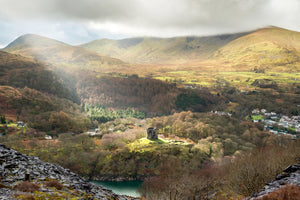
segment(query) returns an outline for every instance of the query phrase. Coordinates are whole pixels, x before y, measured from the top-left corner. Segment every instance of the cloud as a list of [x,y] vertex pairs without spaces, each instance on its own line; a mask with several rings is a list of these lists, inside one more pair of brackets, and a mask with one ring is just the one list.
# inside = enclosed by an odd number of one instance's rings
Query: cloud
[[24,32],[31,28],[39,33],[47,33],[53,35],[54,38],[63,38],[74,37],[68,40],[74,43],[105,36],[111,37],[150,36],[157,36],[166,37],[182,35],[206,35],[245,31],[271,25],[279,26],[300,31],[300,1],[296,0],[214,0],[143,0],[61,0],[0,0],[0,22],[21,27],[13,29],[16,32]]

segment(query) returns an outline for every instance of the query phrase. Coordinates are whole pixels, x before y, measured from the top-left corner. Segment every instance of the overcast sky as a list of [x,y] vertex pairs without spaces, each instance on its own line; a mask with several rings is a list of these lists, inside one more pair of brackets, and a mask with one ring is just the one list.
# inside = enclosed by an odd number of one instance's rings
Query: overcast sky
[[252,30],[271,25],[277,26],[293,30],[300,31],[300,0],[0,0],[0,47],[4,46],[22,34],[31,33],[42,35],[63,41],[72,44],[81,44],[96,39],[106,38],[117,39],[140,36],[149,36],[168,37],[184,35],[199,35],[199,36],[238,32]]

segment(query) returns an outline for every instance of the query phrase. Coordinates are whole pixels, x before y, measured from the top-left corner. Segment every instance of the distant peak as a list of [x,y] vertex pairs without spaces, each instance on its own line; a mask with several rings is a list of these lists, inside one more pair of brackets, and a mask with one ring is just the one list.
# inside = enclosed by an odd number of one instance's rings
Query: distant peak
[[271,26],[267,26],[264,28],[269,29],[267,28],[274,29],[283,29],[281,28],[276,26],[270,25]]
[[5,47],[6,48],[10,48],[23,45],[23,47],[30,46],[41,46],[58,45],[64,45],[65,43],[49,38],[35,34],[26,34],[19,36],[19,37]]
[[284,28],[283,28],[275,26],[266,26],[266,27],[258,29],[257,31],[264,31],[277,30],[288,31],[292,31]]

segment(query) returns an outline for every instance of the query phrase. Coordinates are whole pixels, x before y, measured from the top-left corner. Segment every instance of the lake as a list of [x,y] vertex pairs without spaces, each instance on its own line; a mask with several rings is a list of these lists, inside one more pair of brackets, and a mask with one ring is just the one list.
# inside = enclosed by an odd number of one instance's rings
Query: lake
[[124,181],[120,182],[108,181],[90,181],[98,185],[100,185],[104,187],[113,191],[114,193],[122,195],[128,195],[134,197],[140,197],[140,195],[138,191],[139,188],[143,182],[141,181]]

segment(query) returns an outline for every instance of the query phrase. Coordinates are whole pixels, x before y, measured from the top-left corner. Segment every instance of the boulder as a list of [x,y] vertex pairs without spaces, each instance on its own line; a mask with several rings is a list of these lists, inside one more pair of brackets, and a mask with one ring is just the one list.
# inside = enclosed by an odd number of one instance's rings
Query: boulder
[[279,189],[288,184],[291,185],[295,185],[300,186],[300,163],[297,164],[289,166],[280,174],[276,177],[276,179],[268,183],[267,184],[259,193],[253,195],[253,196],[249,198],[247,199],[253,200],[257,199],[261,199],[266,195],[273,192],[274,191]]

